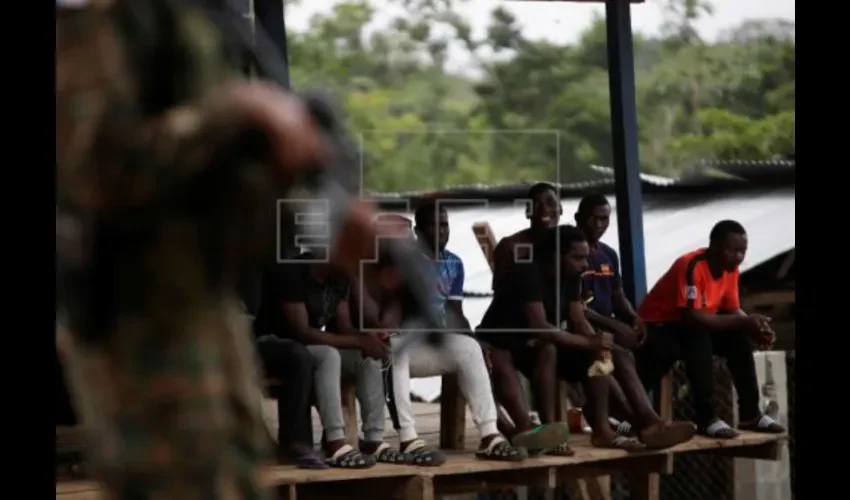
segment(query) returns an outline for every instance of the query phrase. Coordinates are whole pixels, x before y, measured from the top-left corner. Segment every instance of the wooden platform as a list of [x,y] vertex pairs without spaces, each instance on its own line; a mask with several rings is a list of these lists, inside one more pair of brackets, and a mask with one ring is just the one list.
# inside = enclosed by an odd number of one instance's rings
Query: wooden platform
[[[475,459],[471,452],[477,445],[477,432],[467,419],[467,452],[449,452],[449,461],[443,466],[434,468],[382,465],[367,470],[355,471],[342,470],[310,471],[299,470],[292,466],[274,466],[265,471],[264,480],[268,485],[277,487],[282,498],[296,499],[327,498],[348,498],[430,500],[440,496],[500,489],[521,486],[556,487],[576,478],[591,477],[626,471],[631,475],[632,500],[650,499],[657,484],[657,474],[672,473],[674,455],[684,453],[712,453],[747,458],[776,459],[786,438],[747,433],[735,440],[717,440],[698,438],[670,450],[632,454],[614,450],[603,450],[591,447],[587,436],[575,436],[572,443],[577,456],[567,458],[547,457],[529,459],[520,463],[485,462]],[[438,443],[439,405],[416,404],[417,423],[422,437],[432,445]],[[91,481],[59,482],[56,487],[57,499],[70,500],[88,500],[101,499],[97,484]],[[276,425],[270,417],[270,427]],[[314,430],[319,432],[317,421]]]

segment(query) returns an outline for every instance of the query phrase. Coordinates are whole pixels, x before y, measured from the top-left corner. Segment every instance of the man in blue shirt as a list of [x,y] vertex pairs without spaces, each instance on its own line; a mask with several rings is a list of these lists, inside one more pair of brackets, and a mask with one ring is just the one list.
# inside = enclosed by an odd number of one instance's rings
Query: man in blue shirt
[[611,207],[606,197],[602,195],[590,195],[581,199],[575,218],[577,225],[586,236],[590,249],[588,271],[583,275],[582,286],[582,298],[586,306],[586,317],[593,327],[613,333],[616,342],[624,347],[632,349],[640,345],[646,337],[645,326],[625,294],[622,285],[618,255],[615,250],[600,240],[610,225]]
[[463,312],[462,304],[465,276],[463,263],[459,256],[446,249],[450,233],[449,228],[447,211],[433,203],[429,203],[419,207],[415,214],[415,234],[424,254],[428,257],[435,268],[437,290],[432,299],[432,306],[444,316],[444,325],[449,328],[467,332],[471,331],[470,325]]

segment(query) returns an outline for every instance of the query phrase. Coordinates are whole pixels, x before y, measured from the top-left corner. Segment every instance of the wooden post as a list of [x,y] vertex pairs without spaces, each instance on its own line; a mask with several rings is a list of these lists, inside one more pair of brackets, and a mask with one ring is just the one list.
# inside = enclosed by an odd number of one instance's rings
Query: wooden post
[[352,379],[343,379],[341,395],[345,416],[345,426],[348,442],[356,449],[358,448],[359,434],[356,399],[356,382]]
[[454,450],[463,450],[465,439],[465,419],[466,403],[460,391],[456,374],[447,374],[442,377],[442,383],[440,401],[440,448]]

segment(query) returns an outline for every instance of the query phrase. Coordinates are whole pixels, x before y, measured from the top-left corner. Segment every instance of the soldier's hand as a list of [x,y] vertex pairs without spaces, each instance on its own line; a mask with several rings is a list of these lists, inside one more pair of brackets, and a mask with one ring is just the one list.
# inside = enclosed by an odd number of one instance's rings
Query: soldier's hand
[[236,107],[249,124],[265,134],[271,147],[272,159],[275,163],[276,173],[289,180],[304,172],[305,169],[326,164],[332,156],[332,152],[322,135],[319,128],[305,104],[300,98],[285,92],[274,83],[255,80],[235,84],[227,90],[229,99]]

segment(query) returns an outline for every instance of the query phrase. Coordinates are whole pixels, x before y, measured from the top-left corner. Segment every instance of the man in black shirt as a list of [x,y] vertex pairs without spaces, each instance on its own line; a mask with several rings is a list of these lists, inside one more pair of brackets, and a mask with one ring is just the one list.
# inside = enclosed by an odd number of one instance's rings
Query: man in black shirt
[[[348,299],[350,290],[347,280],[332,273],[330,267],[323,263],[316,253],[305,252],[286,263],[273,266],[265,275],[261,307],[255,322],[255,330],[259,334],[292,339],[306,346],[315,361],[314,385],[326,441],[327,463],[333,467],[350,468],[372,467],[376,462],[403,463],[408,459],[383,441],[384,427],[384,396],[380,360],[387,356],[388,348],[376,334],[361,334],[351,326]],[[343,373],[355,375],[362,416],[364,438],[359,452],[346,443],[341,396],[341,380]]]
[[[278,425],[277,448],[278,458],[285,462],[294,459],[297,467],[311,469],[324,469],[329,468],[313,450],[312,422],[310,400],[313,390],[313,375],[315,363],[311,354],[304,345],[293,340],[276,336],[273,328],[267,328],[262,334],[255,329],[256,346],[266,379],[273,379],[273,384],[270,388],[277,400]],[[262,297],[262,289],[264,284],[271,287],[271,283],[264,283],[263,273],[246,271],[239,280],[236,292],[241,300],[246,315],[256,318]]]
[[[526,374],[532,381],[542,422],[554,422],[555,404],[554,397],[557,379],[584,383],[588,400],[588,412],[593,430],[592,442],[595,446],[619,448],[634,451],[646,447],[666,447],[690,438],[693,434],[693,426],[663,423],[646,401],[628,399],[635,407],[635,417],[629,421],[640,422],[641,440],[618,435],[611,429],[608,420],[609,390],[620,390],[615,378],[603,372],[593,373],[594,363],[602,360],[604,352],[610,351],[616,367],[624,372],[620,376],[636,378],[633,361],[626,357],[627,352],[614,346],[612,335],[587,329],[580,301],[581,276],[587,268],[589,249],[584,235],[574,226],[561,226],[543,232],[533,246],[532,263],[518,264],[499,282],[493,300],[478,329],[479,337],[493,347],[491,354],[495,384],[500,401],[518,426],[529,425],[527,408],[519,390],[514,368]],[[568,325],[580,334],[568,333],[564,327]],[[570,454],[572,450],[562,449],[559,453]],[[553,258],[559,249],[558,259]]]

